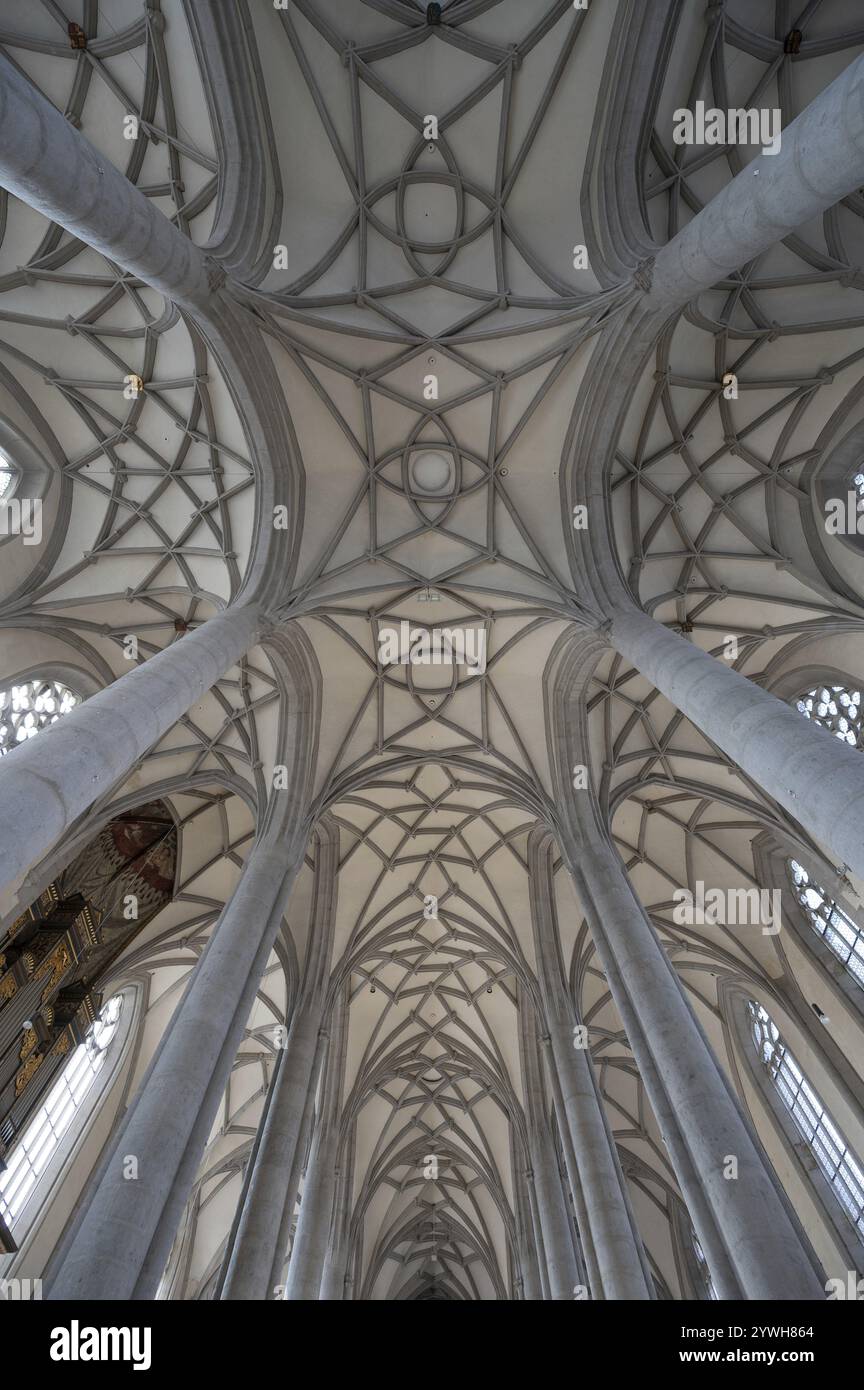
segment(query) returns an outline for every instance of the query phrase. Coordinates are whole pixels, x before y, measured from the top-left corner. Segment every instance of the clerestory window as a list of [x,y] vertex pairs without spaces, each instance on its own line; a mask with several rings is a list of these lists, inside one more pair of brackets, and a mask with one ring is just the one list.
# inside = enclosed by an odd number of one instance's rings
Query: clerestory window
[[843,685],[818,686],[804,694],[797,700],[797,709],[807,718],[812,719],[846,742],[855,747],[864,747],[864,732],[862,728],[862,691],[855,689],[848,689]]
[[89,1096],[93,1106],[97,1097],[92,1092],[93,1084],[104,1064],[108,1046],[116,1032],[122,1008],[122,995],[117,994],[106,1003],[81,1044],[75,1050],[7,1158],[6,1167],[0,1174],[0,1214],[10,1227],[19,1219],[57,1147]]
[[798,901],[804,910],[812,927],[823,939],[860,987],[864,987],[864,936],[862,930],[820,886],[812,881],[804,868],[796,860],[790,860],[788,865]]
[[4,756],[24,740],[32,737],[80,703],[79,696],[58,681],[49,679],[33,679],[0,690],[0,756]]
[[774,1084],[776,1090],[860,1239],[864,1240],[864,1168],[851,1150],[813,1087],[783,1040],[776,1025],[762,1006],[750,999],[748,1006],[753,1036],[760,1060]]
[[0,450],[0,499],[8,499],[13,495],[16,478],[16,473],[5,454]]

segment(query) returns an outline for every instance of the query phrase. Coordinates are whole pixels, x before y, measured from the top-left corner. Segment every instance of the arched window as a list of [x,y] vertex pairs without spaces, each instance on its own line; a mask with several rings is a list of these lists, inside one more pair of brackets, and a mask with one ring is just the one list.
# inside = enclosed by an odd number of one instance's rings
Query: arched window
[[862,694],[860,690],[847,689],[844,685],[819,686],[802,695],[797,702],[797,709],[806,717],[812,719],[846,742],[856,747],[864,747],[864,731],[862,727]]
[[823,939],[840,961],[844,964],[859,986],[864,987],[864,937],[861,930],[834,900],[829,897],[823,889],[812,881],[804,868],[794,860],[790,860],[788,866],[798,900],[807,915],[812,927]]
[[34,679],[0,690],[0,756],[4,756],[25,739],[35,736],[39,731],[55,721],[79,703],[79,697],[59,681],[48,679]]
[[0,450],[0,499],[7,499],[11,497],[15,489],[15,483],[17,479],[17,473],[10,463],[6,455]]
[[43,1102],[8,1155],[7,1165],[0,1175],[0,1214],[10,1227],[19,1218],[58,1145],[82,1106],[105,1061],[107,1048],[116,1032],[122,1008],[122,995],[117,994],[107,1002],[83,1041],[74,1051]]
[[860,1239],[864,1240],[864,1169],[836,1126],[820,1098],[808,1081],[797,1061],[784,1042],[776,1025],[763,1007],[750,999],[748,1006],[753,1036],[760,1059],[772,1080],[777,1091]]

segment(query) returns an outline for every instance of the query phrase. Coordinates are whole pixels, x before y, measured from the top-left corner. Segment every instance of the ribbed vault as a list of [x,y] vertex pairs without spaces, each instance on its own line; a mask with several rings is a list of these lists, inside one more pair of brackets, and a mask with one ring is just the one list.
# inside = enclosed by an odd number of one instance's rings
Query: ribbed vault
[[[101,1148],[181,1015],[244,888],[246,961],[220,1034],[205,1015],[211,1059],[178,1126],[170,1183],[147,1231],[127,1295],[187,1299],[274,1297],[401,1301],[709,1297],[754,1297],[758,1283],[698,1182],[674,1098],[605,927],[604,879],[643,921],[766,1154],[766,1180],[800,1241],[801,1269],[832,1275],[861,1252],[779,1121],[745,1028],[748,998],[769,1010],[858,1155],[864,1154],[861,1002],[788,885],[792,857],[859,922],[861,882],[805,813],[735,759],[625,654],[615,623],[638,610],[787,705],[822,683],[864,686],[861,539],[827,534],[824,504],[860,470],[864,443],[861,189],[690,299],[661,298],[660,253],[742,173],[759,178],[758,147],[675,145],[672,114],[680,107],[778,107],[784,129],[864,51],[860,18],[848,0],[711,4],[492,0],[236,1],[49,0],[0,14],[2,68],[91,142],[100,178],[119,171],[180,238],[164,267],[110,226],[98,249],[25,199],[0,190],[0,451],[42,504],[43,543],[0,535],[0,691],[36,678],[61,681],[81,703],[159,661],[190,687],[188,702],[1,893],[3,929],[114,816],[160,797],[178,823],[177,891],[110,975],[136,1002],[134,1038],[98,1121]],[[88,1226],[75,1200],[96,1163],[85,1153],[21,1249],[62,1285]],[[678,893],[701,884],[726,891],[782,889],[782,928],[677,919]],[[386,632],[471,631],[484,658],[474,666],[384,660]],[[211,681],[195,676],[208,629],[248,622]]]

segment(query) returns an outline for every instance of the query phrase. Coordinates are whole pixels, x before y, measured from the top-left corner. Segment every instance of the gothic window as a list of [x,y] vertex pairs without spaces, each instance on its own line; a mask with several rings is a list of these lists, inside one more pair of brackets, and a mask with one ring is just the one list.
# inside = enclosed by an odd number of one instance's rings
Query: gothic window
[[0,1175],[0,1214],[11,1227],[20,1216],[63,1137],[88,1097],[92,1109],[98,1096],[91,1089],[105,1062],[107,1049],[116,1032],[121,1013],[122,996],[118,993],[107,1002],[82,1043],[74,1051],[43,1102],[8,1156],[7,1165]]
[[807,718],[812,719],[846,742],[856,747],[864,746],[864,733],[862,729],[862,694],[860,690],[851,690],[842,685],[827,685],[813,688],[798,699],[796,708]]
[[763,1007],[750,999],[748,1006],[753,1036],[760,1060],[821,1170],[860,1238],[864,1241],[864,1168],[849,1148],[818,1095],[808,1081],[795,1058],[784,1042],[776,1025]]
[[47,679],[33,679],[0,690],[0,756],[4,756],[22,741],[33,736],[79,704],[79,697],[58,681]]
[[864,937],[861,930],[835,901],[831,899],[821,887],[812,881],[804,868],[797,861],[789,860],[789,869],[799,903],[803,908],[813,928],[825,941],[832,951],[845,966],[858,985],[864,987]]
[[0,450],[0,499],[11,497],[14,490],[14,486],[16,478],[16,474],[5,454]]

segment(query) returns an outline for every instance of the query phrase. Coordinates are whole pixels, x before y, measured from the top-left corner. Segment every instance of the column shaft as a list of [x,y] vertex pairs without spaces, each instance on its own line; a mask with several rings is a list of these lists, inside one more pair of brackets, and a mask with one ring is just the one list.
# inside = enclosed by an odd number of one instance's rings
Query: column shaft
[[315,879],[303,981],[286,1045],[286,1051],[276,1077],[246,1190],[220,1296],[224,1300],[253,1300],[269,1298],[281,1281],[314,1101],[315,1085],[327,1046],[327,1035],[321,1028],[331,956],[339,860],[339,831],[326,814],[315,828]]
[[841,862],[864,879],[864,761],[859,753],[738,672],[639,611],[616,614],[610,634],[612,644],[715,744],[785,808],[821,843],[830,848]]
[[540,1302],[551,1298],[547,1259],[533,1170],[527,1169],[524,1175],[536,1256],[536,1272],[540,1287],[538,1298]]
[[348,1233],[350,1218],[350,1189],[343,1155],[342,1166],[336,1177],[336,1205],[331,1242],[326,1253],[321,1281],[320,1301],[343,1301],[346,1295],[345,1284],[348,1262]]
[[[650,1100],[659,1074],[746,1299],[818,1299],[825,1296],[769,1171],[767,1159],[751,1135],[732,1092],[636,897],[612,845],[597,833],[575,853],[570,865],[590,918],[595,942],[616,1003],[623,990],[622,1013],[632,1010],[640,1025],[639,1036],[630,1040]],[[724,1168],[730,1155],[737,1160],[737,1179],[726,1178]],[[659,1094],[656,1112],[664,1110],[665,1096]]]
[[736,1301],[744,1297],[717,1225],[715,1214],[707,1202],[702,1184],[656,1064],[644,1038],[641,1027],[614,961],[608,956],[604,969],[631,1049],[639,1061],[639,1070],[666,1147],[673,1170],[693,1224],[707,1258],[712,1280],[719,1299]]
[[679,308],[856,190],[864,183],[864,59],[858,57],[783,130],[779,154],[758,156],[655,256],[648,305],[668,309]]
[[555,1150],[545,1091],[542,1062],[539,1053],[536,1017],[532,998],[520,987],[519,992],[519,1032],[520,1056],[527,1126],[527,1143],[532,1172],[526,1175],[531,1198],[540,1270],[545,1295],[552,1300],[573,1299],[575,1286],[584,1282],[572,1237],[569,1214]]
[[555,909],[553,871],[554,840],[543,827],[529,838],[530,899],[539,983],[544,1006],[548,1065],[553,1079],[553,1097],[559,1110],[559,1126],[564,1137],[565,1158],[572,1152],[579,1170],[570,1180],[578,1186],[584,1213],[581,1234],[590,1274],[593,1266],[592,1295],[601,1299],[649,1299],[652,1295],[648,1266],[633,1218],[626,1185],[586,1051],[574,1047],[573,1030],[577,1015],[565,983]]
[[554,1021],[550,1026],[552,1061],[560,1083],[564,1114],[579,1165],[579,1174],[593,1249],[605,1299],[610,1300],[650,1299],[652,1295],[643,1263],[640,1239],[633,1225],[626,1185],[602,1112],[589,1060],[584,1051],[573,1049],[571,1036]]
[[527,1301],[543,1301],[543,1291],[539,1272],[538,1245],[534,1238],[532,1204],[528,1181],[521,1160],[521,1145],[511,1128],[510,1155],[514,1189],[514,1214],[516,1222],[516,1249],[514,1253],[517,1268],[516,1285],[518,1291],[521,1284],[521,1298]]
[[290,1028],[284,1055],[274,1082],[274,1089],[237,1232],[222,1293],[223,1300],[262,1300],[272,1296],[271,1277],[275,1262],[281,1253],[278,1248],[287,1201],[293,1202],[293,1192],[289,1192],[291,1170],[296,1158],[308,1096],[320,1060],[319,1035],[322,1009],[319,1003],[299,1010]]
[[0,762],[0,795],[5,811],[4,833],[0,847],[0,891],[14,884],[70,827],[78,816],[126,775],[133,766],[244,653],[255,641],[259,619],[257,607],[247,606],[227,609],[129,672],[39,733],[38,738],[24,741]]
[[319,1126],[311,1152],[302,1196],[299,1220],[287,1276],[285,1299],[292,1301],[315,1301],[321,1297],[323,1272],[327,1255],[336,1188],[335,1166],[338,1132],[334,1126],[326,1123]]
[[556,1301],[574,1300],[576,1286],[581,1282],[560,1175],[551,1140],[548,1130],[534,1135],[532,1143],[533,1182],[542,1236],[550,1299]]
[[[49,1293],[52,1299],[118,1300],[153,1297],[159,1270],[150,1263],[149,1288],[139,1282],[166,1207],[176,1210],[178,1178],[187,1194],[227,1081],[246,1020],[237,1011],[248,990],[250,973],[262,966],[275,938],[302,853],[302,843],[254,846],[242,878],[219,921],[114,1141],[85,1214],[65,1253]],[[137,1177],[129,1179],[124,1166],[130,1155],[137,1161]]]
[[0,56],[0,185],[81,240],[176,301],[204,302],[210,294],[206,256],[158,210],[159,209],[101,154],[5,56]]
[[[603,1299],[603,1280],[594,1244],[594,1239],[588,1214],[582,1180],[571,1128],[567,1115],[563,1092],[554,1058],[550,1055],[548,1061],[554,1107],[561,1136],[570,1187],[576,1210],[576,1223],[580,1238],[582,1251],[586,1267],[586,1275],[591,1296],[597,1299]],[[551,1054],[551,1038],[547,1036],[543,1040]]]

